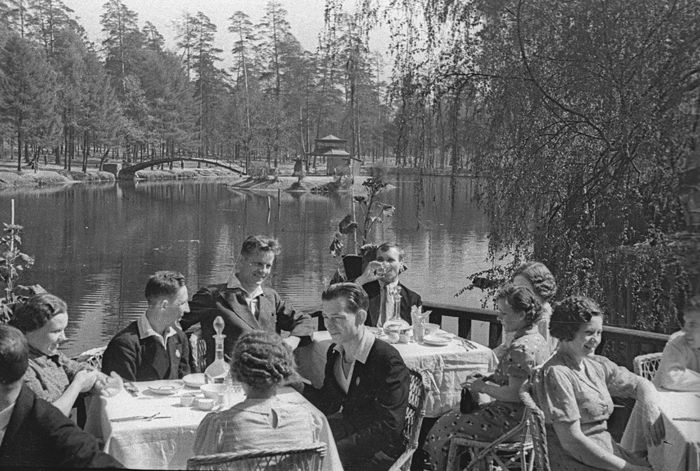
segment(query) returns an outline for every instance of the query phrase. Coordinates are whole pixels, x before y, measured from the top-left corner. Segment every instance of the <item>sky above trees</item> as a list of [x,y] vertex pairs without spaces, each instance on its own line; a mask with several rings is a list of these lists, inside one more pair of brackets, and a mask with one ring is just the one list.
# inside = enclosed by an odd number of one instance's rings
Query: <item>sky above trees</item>
[[[175,29],[173,22],[180,19],[184,13],[194,14],[198,11],[204,12],[218,28],[214,45],[224,50],[229,50],[235,36],[227,30],[228,18],[237,10],[243,11],[256,21],[263,16],[266,2],[262,0],[123,0],[126,6],[137,13],[141,24],[150,21],[166,39],[166,48],[175,49]],[[282,0],[281,4],[287,11],[292,32],[304,48],[313,52],[318,47],[318,36],[324,25],[323,19],[325,0]],[[72,9],[79,18],[79,22],[86,30],[91,41],[99,43],[103,38],[100,16],[103,10],[104,0],[65,0],[65,4]],[[388,43],[386,30],[377,29],[370,38],[370,48],[374,51],[383,51]],[[224,65],[228,67],[229,56],[224,58]]]

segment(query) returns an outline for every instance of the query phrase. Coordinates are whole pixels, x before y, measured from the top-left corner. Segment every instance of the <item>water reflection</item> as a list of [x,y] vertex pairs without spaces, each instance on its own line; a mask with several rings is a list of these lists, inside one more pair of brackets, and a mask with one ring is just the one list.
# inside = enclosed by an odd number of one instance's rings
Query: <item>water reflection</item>
[[[236,192],[220,182],[182,182],[122,183],[105,185],[75,185],[59,188],[0,192],[0,221],[10,221],[10,198],[16,198],[17,223],[25,226],[24,250],[36,257],[36,265],[21,282],[38,283],[67,300],[71,318],[67,332],[69,340],[64,349],[71,354],[103,344],[117,331],[146,310],[143,291],[147,277],[158,269],[172,269],[184,272],[191,294],[201,285],[226,281],[242,241],[250,233],[268,233],[279,238],[284,250],[273,271],[272,285],[300,309],[315,309],[319,305],[320,291],[337,266],[328,249],[339,220],[350,211],[350,195],[321,196],[306,194]],[[396,188],[382,197],[383,201],[396,206],[395,216],[375,230],[374,240],[395,241],[405,249],[409,270],[402,275],[404,283],[416,290],[426,299],[461,305],[478,305],[478,293],[470,292],[457,299],[453,294],[464,285],[466,274],[486,268],[487,230],[485,218],[472,201],[473,186],[471,180],[434,177],[401,177],[394,182]]]

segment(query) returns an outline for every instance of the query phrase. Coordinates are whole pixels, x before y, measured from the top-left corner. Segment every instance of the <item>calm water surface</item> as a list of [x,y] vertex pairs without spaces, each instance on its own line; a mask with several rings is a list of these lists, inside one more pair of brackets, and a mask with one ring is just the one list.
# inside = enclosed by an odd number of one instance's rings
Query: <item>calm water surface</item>
[[[233,191],[220,181],[196,182],[173,182],[122,183],[103,185],[78,185],[6,192],[0,193],[0,221],[10,221],[10,199],[15,198],[17,222],[25,227],[23,251],[36,257],[36,265],[20,279],[21,284],[38,283],[68,302],[70,319],[64,351],[71,355],[102,344],[146,309],[143,291],[148,276],[161,268],[181,271],[187,278],[187,285],[191,296],[199,286],[227,281],[242,241],[249,234],[264,233],[276,236],[282,244],[283,252],[273,267],[272,285],[298,309],[315,310],[320,306],[320,293],[338,264],[329,253],[330,241],[339,221],[350,211],[350,196],[291,195],[283,192],[278,206],[277,193],[244,193]],[[479,306],[480,292],[468,292],[458,298],[453,295],[466,284],[465,275],[487,267],[487,221],[472,200],[473,188],[471,180],[461,179],[452,184],[445,177],[398,177],[395,189],[384,194],[381,201],[396,205],[396,214],[375,232],[375,241],[395,241],[405,249],[408,269],[402,276],[403,282],[429,300],[459,305]]]

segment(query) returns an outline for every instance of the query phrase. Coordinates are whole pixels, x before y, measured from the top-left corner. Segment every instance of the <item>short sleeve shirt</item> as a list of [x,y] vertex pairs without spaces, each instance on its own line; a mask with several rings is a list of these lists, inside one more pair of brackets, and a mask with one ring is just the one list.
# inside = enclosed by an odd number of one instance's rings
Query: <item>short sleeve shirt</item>
[[579,369],[573,363],[565,354],[558,352],[543,367],[541,389],[539,396],[542,400],[542,406],[547,423],[580,421],[581,425],[607,420],[613,411],[612,395],[632,398],[641,379],[625,368],[617,365],[605,357],[595,355],[584,357]]

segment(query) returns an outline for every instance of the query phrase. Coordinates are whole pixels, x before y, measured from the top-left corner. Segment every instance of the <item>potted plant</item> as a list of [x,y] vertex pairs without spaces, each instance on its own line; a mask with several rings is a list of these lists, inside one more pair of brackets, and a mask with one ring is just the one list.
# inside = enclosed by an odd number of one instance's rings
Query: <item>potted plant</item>
[[[384,179],[385,173],[384,169],[377,167],[373,167],[371,176],[361,183],[366,195],[353,195],[352,202],[352,213],[347,215],[340,221],[339,226],[330,247],[331,254],[337,259],[341,260],[344,274],[340,270],[340,265],[336,270],[331,283],[355,279],[361,275],[366,263],[374,258],[377,246],[368,242],[372,231],[377,223],[381,223],[387,218],[393,216],[395,210],[394,206],[381,202],[378,197],[388,184]],[[343,240],[344,236],[348,238],[348,244],[355,251],[351,253],[344,253],[344,247]],[[359,209],[362,218],[360,224],[356,221],[357,209]]]

